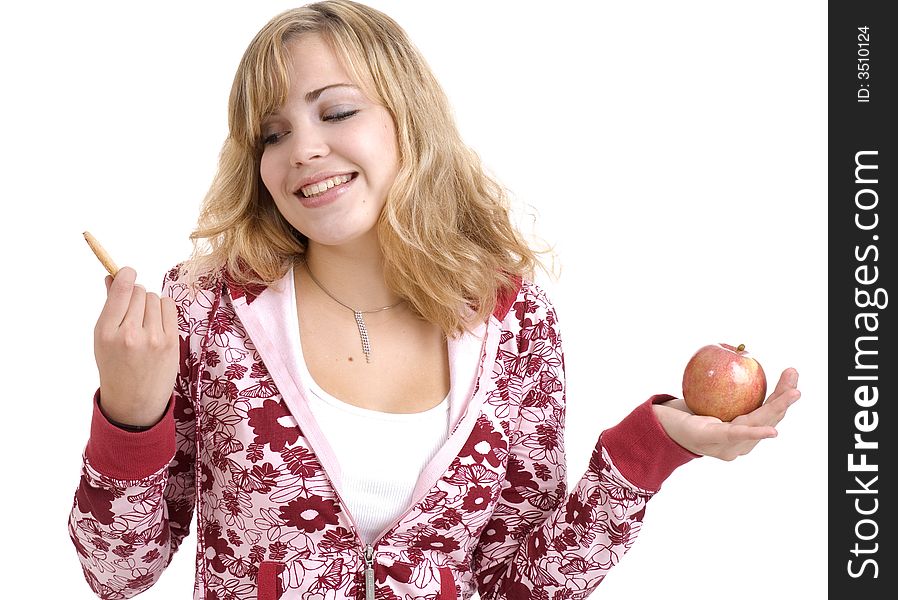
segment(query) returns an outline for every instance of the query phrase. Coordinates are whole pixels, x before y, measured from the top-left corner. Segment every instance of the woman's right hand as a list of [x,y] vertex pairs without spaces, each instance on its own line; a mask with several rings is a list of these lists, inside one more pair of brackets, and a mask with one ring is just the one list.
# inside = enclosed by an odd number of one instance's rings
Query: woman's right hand
[[127,425],[150,426],[161,420],[175,384],[179,362],[179,343],[177,311],[174,301],[170,298],[147,292],[143,286],[135,285],[136,271],[129,267],[122,267],[114,278],[106,276],[107,299],[94,329],[94,351],[100,379],[100,399],[102,411],[109,419]]

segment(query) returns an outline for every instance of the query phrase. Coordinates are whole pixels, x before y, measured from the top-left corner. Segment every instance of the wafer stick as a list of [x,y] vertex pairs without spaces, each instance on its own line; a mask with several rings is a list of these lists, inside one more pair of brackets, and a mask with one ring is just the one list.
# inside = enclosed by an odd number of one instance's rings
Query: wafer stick
[[110,275],[114,278],[119,270],[118,268],[107,252],[94,237],[94,236],[87,231],[84,231],[83,235],[86,241],[96,256],[106,269]]

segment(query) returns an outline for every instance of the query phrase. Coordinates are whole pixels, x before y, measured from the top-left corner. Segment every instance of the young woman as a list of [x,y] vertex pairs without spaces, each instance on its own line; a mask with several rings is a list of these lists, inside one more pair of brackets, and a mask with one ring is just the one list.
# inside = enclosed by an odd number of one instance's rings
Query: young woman
[[385,15],[349,0],[332,0],[285,12],[272,19],[251,42],[236,73],[229,106],[229,134],[193,239],[207,243],[165,276],[161,297],[135,285],[136,272],[128,267],[107,280],[108,298],[95,328],[95,352],[100,378],[83,472],[68,526],[89,585],[102,598],[128,598],[154,585],[196,518],[197,537],[195,599],[469,598],[564,598],[588,595],[637,538],[647,502],[677,467],[702,454],[732,461],[769,436],[799,394],[795,369],[786,369],[764,406],[729,423],[692,415],[678,398],[654,395],[599,438],[585,475],[568,491],[563,443],[565,395],[561,339],[555,312],[545,293],[531,281],[539,260],[511,224],[503,192],[461,141],[438,83],[401,28]]

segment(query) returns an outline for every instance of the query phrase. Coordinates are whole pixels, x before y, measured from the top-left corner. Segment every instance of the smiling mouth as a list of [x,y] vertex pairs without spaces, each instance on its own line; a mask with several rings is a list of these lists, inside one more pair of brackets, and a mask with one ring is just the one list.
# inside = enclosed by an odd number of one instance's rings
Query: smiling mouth
[[346,183],[355,177],[357,173],[351,173],[332,177],[322,181],[302,187],[297,193],[306,198],[312,198],[324,193],[332,188]]

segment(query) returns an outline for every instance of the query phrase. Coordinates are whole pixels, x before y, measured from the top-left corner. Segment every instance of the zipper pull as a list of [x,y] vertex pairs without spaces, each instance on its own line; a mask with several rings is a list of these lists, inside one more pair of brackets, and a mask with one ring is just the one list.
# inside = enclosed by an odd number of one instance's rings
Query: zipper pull
[[364,553],[365,569],[364,573],[365,581],[365,600],[375,600],[375,578],[373,564],[373,558],[374,552],[373,548],[370,544],[365,546]]

